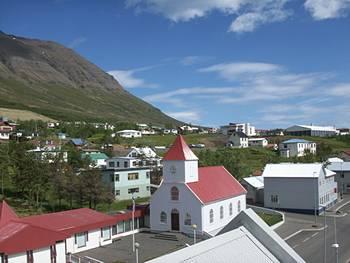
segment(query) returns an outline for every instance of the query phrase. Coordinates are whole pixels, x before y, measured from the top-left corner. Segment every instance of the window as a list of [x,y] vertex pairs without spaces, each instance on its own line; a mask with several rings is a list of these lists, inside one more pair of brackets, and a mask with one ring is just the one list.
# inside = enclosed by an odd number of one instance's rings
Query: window
[[279,202],[278,197],[278,195],[271,195],[271,202],[274,203],[278,203]]
[[57,246],[54,245],[50,246],[50,253],[51,263],[56,263],[56,259],[57,255],[56,251],[56,247]]
[[239,200],[237,206],[237,208],[238,214],[241,210],[241,201]]
[[163,210],[160,215],[160,222],[164,224],[167,223],[167,215]]
[[121,233],[125,232],[124,223],[124,221],[120,221],[122,222],[118,222],[117,225],[117,232],[118,234]]
[[120,164],[118,160],[117,163],[117,167],[120,167]]
[[137,173],[128,173],[128,180],[138,180],[139,178],[139,174]]
[[233,213],[233,206],[231,202],[229,205],[229,215],[231,216]]
[[171,188],[171,200],[179,200],[179,192],[178,188],[174,186],[174,187]]
[[191,225],[192,224],[191,221],[191,215],[188,213],[186,213],[184,223],[184,225]]
[[210,224],[211,223],[215,222],[214,221],[214,213],[212,208],[209,213]]
[[32,250],[28,250],[30,251],[27,251],[27,263],[33,263],[34,261],[33,255],[33,251]]
[[88,232],[84,232],[76,234],[75,235],[75,243],[78,247],[79,248],[87,246],[86,245],[87,240],[88,242]]
[[113,182],[114,182],[115,179],[114,174],[110,174],[110,181]]
[[124,168],[127,168],[128,166],[128,162],[126,161],[124,161]]
[[150,172],[146,172],[146,178],[149,179],[150,177]]
[[146,190],[149,191],[150,191],[150,186],[146,186]]
[[111,238],[111,234],[110,227],[103,227],[105,228],[101,228],[101,238],[104,240],[102,241],[110,240]]
[[224,215],[224,211],[223,206],[220,206],[220,219],[223,219]]
[[139,188],[132,188],[128,189],[128,194],[137,193],[139,192]]
[[1,263],[8,263],[8,255],[2,254],[1,257]]
[[109,167],[115,167],[115,165],[114,161],[111,161],[108,163]]
[[120,195],[120,190],[115,190],[115,195],[118,196]]
[[115,181],[118,182],[119,182],[119,174],[116,174],[115,177]]

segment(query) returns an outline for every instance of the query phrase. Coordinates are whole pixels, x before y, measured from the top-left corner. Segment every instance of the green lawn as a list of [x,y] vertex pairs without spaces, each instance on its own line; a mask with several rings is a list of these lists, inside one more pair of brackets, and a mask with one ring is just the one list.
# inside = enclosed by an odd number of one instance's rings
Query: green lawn
[[278,214],[269,214],[261,212],[256,213],[270,226],[274,225],[279,222],[282,221],[282,216]]
[[[132,200],[124,200],[120,201],[116,201],[111,204],[112,205],[106,204],[101,204],[97,206],[97,210],[103,212],[114,212],[127,209],[127,207],[132,205]],[[148,197],[144,198],[137,198],[135,201],[136,205],[137,204],[147,203],[148,202],[150,198]]]

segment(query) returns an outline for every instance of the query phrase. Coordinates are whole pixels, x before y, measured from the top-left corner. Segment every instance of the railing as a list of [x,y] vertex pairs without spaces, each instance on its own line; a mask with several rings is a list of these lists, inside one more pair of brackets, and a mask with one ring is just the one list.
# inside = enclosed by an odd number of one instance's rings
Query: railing
[[77,255],[72,254],[68,254],[70,255],[67,255],[67,260],[66,258],[67,263],[104,263],[104,262],[87,256],[81,257]]

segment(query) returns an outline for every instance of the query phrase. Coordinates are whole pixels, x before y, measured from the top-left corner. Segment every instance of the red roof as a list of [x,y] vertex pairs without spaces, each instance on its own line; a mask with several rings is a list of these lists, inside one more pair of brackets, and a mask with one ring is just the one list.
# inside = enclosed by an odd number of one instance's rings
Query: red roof
[[82,209],[77,209],[59,212],[27,217],[23,218],[22,217],[22,221],[35,225],[44,227],[51,230],[58,231],[65,234],[70,235],[94,229],[96,229],[115,224],[116,220],[115,217],[95,211],[91,209],[85,208],[80,208]]
[[198,169],[199,176],[199,180],[196,182],[187,183],[187,185],[196,195],[202,203],[208,203],[213,202],[219,200],[226,199],[241,195],[246,193],[246,191],[242,185],[222,166],[213,166],[211,167],[202,167]]
[[181,135],[178,135],[175,140],[175,141],[171,147],[165,155],[163,159],[167,161],[172,160],[198,160],[197,156],[195,155],[186,143],[184,139]]
[[58,241],[65,240],[66,236],[60,233],[36,226],[18,221],[11,221],[4,226],[0,228],[0,253],[13,254],[41,248],[53,245]]
[[10,221],[14,219],[17,219],[18,217],[14,211],[12,209],[6,202],[4,199],[0,204],[0,227],[4,225]]

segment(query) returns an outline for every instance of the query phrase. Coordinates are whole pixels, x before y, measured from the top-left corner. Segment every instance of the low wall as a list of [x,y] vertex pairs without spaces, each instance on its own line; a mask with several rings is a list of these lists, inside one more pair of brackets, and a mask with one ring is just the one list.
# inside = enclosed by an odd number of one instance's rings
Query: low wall
[[250,205],[246,205],[248,209],[249,208],[250,208],[254,210],[254,212],[258,213],[262,213],[274,215],[278,215],[282,217],[282,221],[279,222],[271,226],[270,226],[273,230],[277,228],[282,225],[285,221],[285,216],[283,212],[277,211],[272,209],[261,207]]

